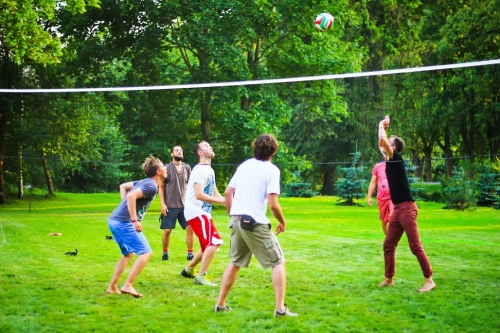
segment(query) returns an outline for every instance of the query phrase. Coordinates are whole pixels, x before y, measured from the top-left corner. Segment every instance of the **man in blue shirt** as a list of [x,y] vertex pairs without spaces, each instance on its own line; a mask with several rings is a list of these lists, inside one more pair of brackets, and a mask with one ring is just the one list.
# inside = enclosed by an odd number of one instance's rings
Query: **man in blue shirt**
[[[151,257],[152,251],[150,246],[142,231],[143,230],[141,222],[144,217],[149,206],[157,194],[157,190],[160,183],[167,177],[166,170],[162,162],[156,158],[151,156],[146,158],[141,167],[148,178],[138,181],[124,183],[120,185],[120,193],[122,200],[112,213],[108,219],[108,226],[123,255],[116,265],[107,293],[111,294],[118,293],[122,293],[129,294],[136,298],[143,297],[134,289],[133,284],[136,278],[145,266]],[[134,253],[138,256],[131,269],[123,286],[118,290],[118,282],[123,272],[132,258]]]

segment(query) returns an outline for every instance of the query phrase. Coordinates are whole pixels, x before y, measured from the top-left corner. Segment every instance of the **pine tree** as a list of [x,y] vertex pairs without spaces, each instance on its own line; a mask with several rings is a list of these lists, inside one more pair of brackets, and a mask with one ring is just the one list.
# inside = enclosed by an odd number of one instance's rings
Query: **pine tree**
[[344,167],[339,169],[345,173],[345,177],[337,180],[336,183],[337,193],[342,203],[350,206],[355,204],[354,201],[356,199],[363,199],[366,195],[365,186],[366,179],[363,178],[363,166],[359,166],[359,162],[361,155],[361,152],[350,153],[352,157],[351,167]]

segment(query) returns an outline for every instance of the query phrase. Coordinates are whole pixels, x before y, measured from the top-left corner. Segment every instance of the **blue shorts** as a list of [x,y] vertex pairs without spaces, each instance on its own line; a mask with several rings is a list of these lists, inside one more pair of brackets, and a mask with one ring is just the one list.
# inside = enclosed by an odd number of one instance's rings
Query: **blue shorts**
[[137,232],[134,227],[132,223],[110,219],[108,219],[108,226],[123,255],[127,255],[133,252],[137,255],[141,255],[147,253],[151,253],[152,251],[150,245],[145,237],[143,232]]
[[184,208],[169,208],[169,209],[166,216],[160,215],[159,219],[160,223],[160,229],[174,229],[176,224],[176,221],[179,221],[179,225],[185,230],[188,225],[188,224],[185,218],[184,213]]

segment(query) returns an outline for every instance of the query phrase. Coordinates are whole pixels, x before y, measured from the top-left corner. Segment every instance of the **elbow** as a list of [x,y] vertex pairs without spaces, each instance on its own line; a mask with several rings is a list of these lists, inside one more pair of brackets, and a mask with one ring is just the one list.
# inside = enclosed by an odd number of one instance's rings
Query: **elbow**
[[225,190],[224,195],[227,199],[227,197],[232,197],[234,193],[234,189],[230,187],[229,187]]

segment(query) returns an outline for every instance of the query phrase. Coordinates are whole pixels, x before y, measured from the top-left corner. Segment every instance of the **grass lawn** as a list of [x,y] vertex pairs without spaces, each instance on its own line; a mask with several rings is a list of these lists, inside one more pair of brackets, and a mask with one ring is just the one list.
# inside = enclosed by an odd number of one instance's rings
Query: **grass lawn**
[[[0,332],[303,332],[500,332],[500,211],[482,207],[472,212],[459,212],[442,209],[443,204],[418,202],[420,236],[433,268],[437,287],[433,292],[421,294],[416,291],[424,282],[417,260],[410,252],[405,237],[401,240],[397,254],[397,273],[394,287],[378,289],[377,285],[383,278],[382,232],[376,207],[350,207],[336,206],[332,197],[319,197],[308,199],[284,198],[280,200],[287,219],[287,231],[279,236],[287,261],[287,303],[292,311],[300,313],[298,318],[273,319],[274,299],[269,270],[263,270],[254,258],[250,268],[242,269],[227,302],[235,311],[224,313],[212,313],[219,289],[195,285],[191,280],[180,277],[180,272],[186,263],[185,232],[178,227],[173,231],[169,262],[161,261],[161,232],[158,221],[159,209],[158,198],[154,201],[143,223],[145,234],[154,250],[153,257],[136,281],[135,288],[145,296],[139,300],[127,295],[109,295],[105,292],[115,265],[121,255],[116,243],[105,239],[110,233],[107,227],[107,218],[119,201],[119,194],[58,194],[57,199],[32,201],[30,213],[28,199],[0,207],[0,220],[5,236],[0,235]],[[209,269],[214,281],[218,284],[228,261],[229,237],[228,218],[223,209],[217,209],[212,216],[225,242]],[[78,248],[78,256],[63,255]],[[53,232],[63,233],[60,237],[46,235]]]

